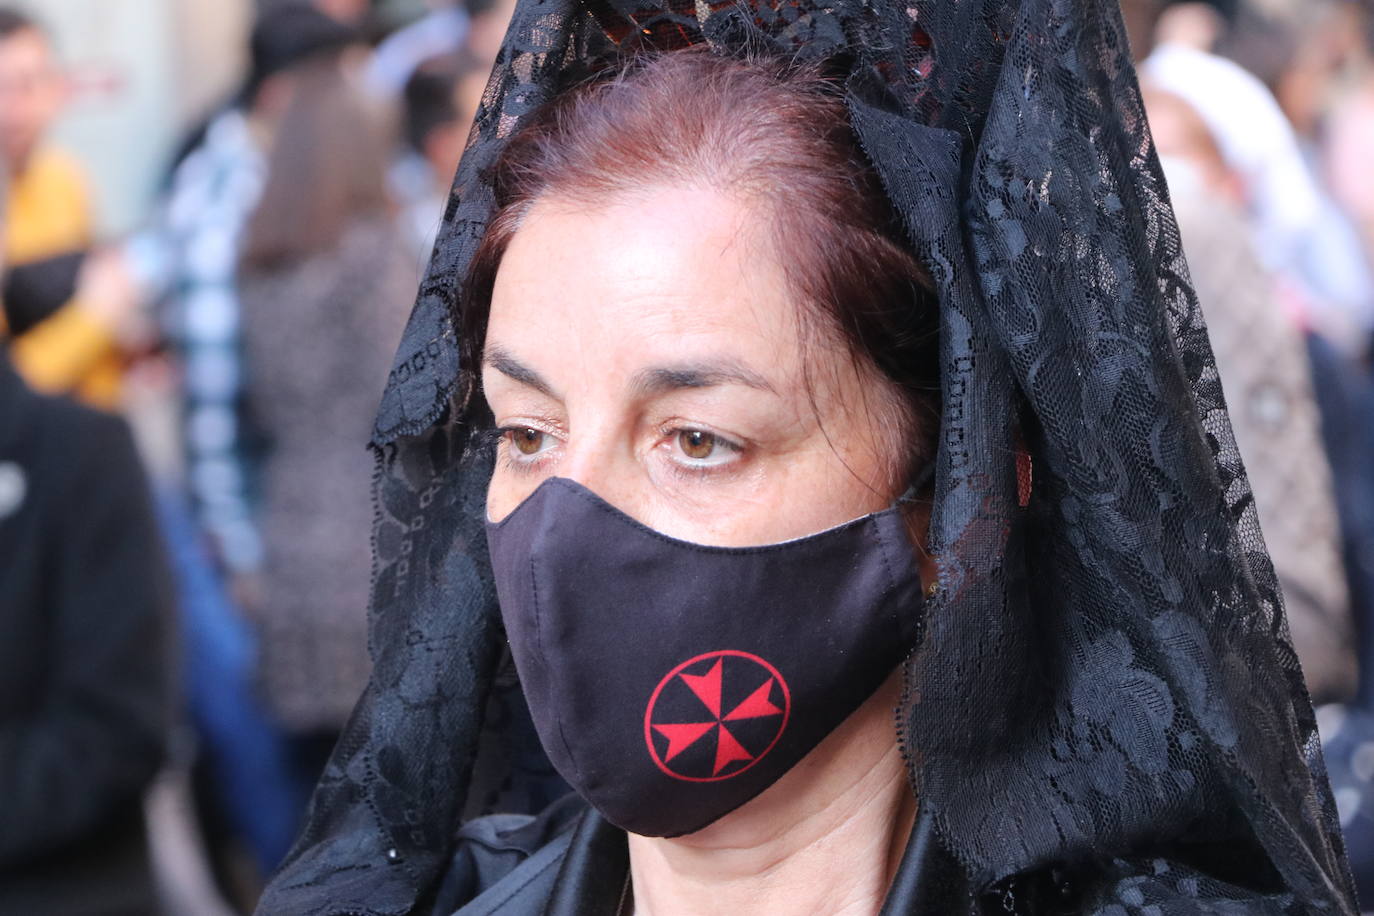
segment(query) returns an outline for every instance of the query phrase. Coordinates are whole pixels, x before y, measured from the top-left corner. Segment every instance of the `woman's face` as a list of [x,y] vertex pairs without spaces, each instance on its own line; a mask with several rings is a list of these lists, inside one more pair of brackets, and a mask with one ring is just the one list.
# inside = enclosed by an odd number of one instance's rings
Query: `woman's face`
[[871,369],[858,367],[842,344],[801,325],[802,316],[756,211],[721,192],[663,186],[591,208],[551,199],[536,203],[511,241],[495,281],[482,372],[483,391],[503,436],[486,506],[491,520],[501,520],[549,477],[571,478],[636,520],[674,538],[717,546],[750,546],[801,537],[890,506],[900,490],[897,434],[885,382]]

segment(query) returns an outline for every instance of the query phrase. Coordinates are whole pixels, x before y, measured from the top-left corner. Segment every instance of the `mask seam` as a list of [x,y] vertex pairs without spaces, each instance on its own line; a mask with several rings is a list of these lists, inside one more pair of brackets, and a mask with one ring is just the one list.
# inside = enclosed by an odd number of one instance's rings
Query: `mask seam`
[[[538,580],[535,569],[535,558],[530,558],[530,572],[531,586],[534,608],[535,644],[541,665],[545,671],[546,689],[552,690],[552,669],[543,645],[542,605],[539,596]],[[580,767],[565,733],[563,719],[557,703],[546,704],[553,707],[558,735],[576,777],[577,784],[583,784]]]
[[[880,554],[888,583],[880,599],[885,605],[891,596],[895,594],[897,587],[896,579],[889,555],[888,537],[881,525],[875,525],[879,542]],[[900,614],[894,614],[894,620],[896,635],[900,638],[904,635],[901,623]]]
[[[880,543],[882,560],[888,579],[888,586],[883,597],[885,601],[898,593],[898,582],[892,567],[890,537],[881,525],[876,525],[877,531]],[[902,607],[893,607],[894,624],[899,642],[903,645],[904,652],[909,652],[913,646],[908,646],[908,628],[905,624],[904,617],[906,609]],[[915,635],[917,626],[914,622],[911,628],[911,636]]]

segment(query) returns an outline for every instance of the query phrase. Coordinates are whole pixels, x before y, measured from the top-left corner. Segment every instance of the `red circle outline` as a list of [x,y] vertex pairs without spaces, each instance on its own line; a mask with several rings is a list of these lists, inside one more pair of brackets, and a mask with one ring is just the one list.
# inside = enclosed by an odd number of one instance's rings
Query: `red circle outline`
[[[791,700],[790,691],[785,680],[775,667],[759,656],[743,651],[725,649],[702,653],[676,666],[661,680],[653,692],[647,705],[644,717],[644,728],[645,740],[652,760],[663,773],[675,779],[691,782],[715,782],[732,778],[746,771],[765,758],[777,743],[785,731],[790,715]],[[661,760],[652,740],[652,713],[661,692],[669,682],[686,668],[706,659],[728,655],[743,658],[759,664],[772,674],[782,691],[784,700],[782,721],[775,736],[766,748],[740,769],[724,775],[708,777],[691,777],[674,772]]]

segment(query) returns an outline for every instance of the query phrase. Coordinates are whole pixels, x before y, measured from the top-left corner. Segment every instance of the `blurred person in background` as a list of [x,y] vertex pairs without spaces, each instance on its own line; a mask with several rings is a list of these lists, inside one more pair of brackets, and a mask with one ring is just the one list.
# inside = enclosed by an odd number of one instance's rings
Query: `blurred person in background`
[[258,475],[261,447],[245,412],[242,320],[237,276],[245,226],[261,199],[269,155],[301,73],[320,60],[336,60],[360,41],[357,33],[305,3],[271,5],[258,16],[249,39],[250,69],[238,96],[192,136],[174,172],[155,224],[142,237],[153,251],[164,324],[180,369],[179,424],[183,480],[162,480],[159,499],[175,565],[185,641],[188,706],[198,741],[196,768],[200,806],[211,854],[230,893],[251,897],[255,883],[271,871],[288,849],[309,795],[293,773],[281,729],[257,693],[256,640],[245,611],[259,600],[262,551],[258,528]]
[[[12,357],[21,374],[33,385],[50,393],[72,393],[92,405],[113,410],[118,404],[124,352],[137,346],[143,329],[135,320],[140,295],[121,253],[111,250],[86,257],[94,241],[92,204],[85,174],[73,158],[44,140],[66,101],[67,91],[50,40],[35,21],[11,9],[0,7],[0,157],[10,178],[4,239],[4,255],[14,280],[6,287],[4,312],[0,316],[0,337],[12,337]],[[62,291],[60,296],[27,295],[34,287]]]
[[255,5],[260,16],[271,14],[284,7],[293,6],[308,6],[336,22],[355,29],[362,29],[367,26],[373,7],[373,0],[255,0]]
[[145,916],[157,910],[143,811],[143,796],[161,765],[172,714],[170,593],[147,488],[130,433],[119,418],[32,392],[11,368],[5,350],[0,347],[0,799],[0,912],[49,916]]
[[[1289,610],[1289,622],[1313,701],[1319,704],[1325,757],[1357,885],[1364,898],[1374,897],[1374,392],[1364,365],[1369,339],[1358,292],[1367,263],[1345,218],[1320,183],[1318,111],[1345,67],[1336,65],[1324,14],[1334,14],[1330,4],[1316,4],[1302,34],[1268,31],[1269,43],[1253,40],[1262,29],[1254,9],[1239,8],[1236,19],[1248,23],[1239,35],[1215,11],[1200,3],[1175,4],[1161,17],[1162,3],[1134,0],[1124,6],[1147,31],[1158,24],[1160,41],[1144,70],[1147,105],[1193,276],[1208,324],[1238,443],[1246,461],[1257,507]],[[1324,63],[1277,44],[1327,43]],[[1210,52],[1217,45],[1245,57],[1266,79]],[[1283,92],[1282,109],[1265,83]],[[1288,119],[1289,111],[1299,116],[1302,135]],[[1340,614],[1342,599],[1348,602],[1349,621]],[[1151,44],[1136,39],[1137,53]],[[1321,64],[1325,80],[1311,72]]]
[[380,42],[367,66],[365,77],[369,89],[384,99],[394,99],[400,95],[413,75],[427,61],[456,53],[462,49],[469,30],[469,17],[464,4],[458,0],[427,0],[428,12],[415,21],[398,29]]
[[516,5],[515,0],[468,0],[467,7],[470,19],[469,33],[465,45],[466,50],[478,59],[485,62],[489,70],[493,64],[500,49]]
[[1257,76],[1213,51],[1228,27],[1224,17],[1210,4],[1193,2],[1168,4],[1162,0],[1128,0],[1122,5],[1136,7],[1127,19],[1138,31],[1131,37],[1142,77],[1186,100],[1208,126],[1229,168],[1239,177],[1258,256],[1282,284],[1285,306],[1299,312],[1304,325],[1319,331],[1345,354],[1360,358],[1366,353],[1374,326],[1374,278],[1355,232],[1308,165],[1294,129],[1271,91]]
[[1299,5],[1289,6],[1282,17],[1268,18],[1246,6],[1220,45],[1220,51],[1256,74],[1271,89],[1299,137],[1306,155],[1320,174],[1319,154],[1331,111],[1367,75],[1370,62],[1360,0],[1305,0]]
[[405,142],[388,175],[391,188],[403,208],[403,221],[420,268],[427,262],[445,209],[450,187],[490,70],[490,64],[462,51],[429,60],[420,65],[405,84],[403,117]]
[[1324,126],[1323,164],[1336,194],[1358,225],[1367,254],[1374,261],[1374,169],[1369,168],[1374,159],[1374,59],[1374,9],[1367,5],[1352,5],[1346,8],[1356,22],[1348,32],[1358,40],[1361,66],[1346,80],[1345,91],[1331,102]]
[[1302,153],[1337,205],[1336,222],[1349,223],[1363,245],[1366,260],[1374,260],[1373,208],[1369,164],[1374,158],[1374,58],[1370,50],[1374,18],[1370,5],[1360,0],[1305,0],[1288,6],[1242,6],[1235,20],[1219,38],[1219,51],[1242,65],[1269,86],[1296,131]]
[[[1319,399],[1324,408],[1324,434],[1342,492],[1341,510],[1346,543],[1345,553],[1363,665],[1359,696],[1354,703],[1324,708],[1319,716],[1328,770],[1358,888],[1365,902],[1374,899],[1374,374],[1369,357],[1353,362],[1315,335],[1310,342]],[[1374,186],[1370,166],[1374,159],[1374,12],[1368,4],[1323,2],[1302,10],[1305,39],[1280,82],[1280,97],[1286,110],[1307,119],[1311,156],[1330,184],[1333,194],[1357,226],[1367,258],[1374,259]]]
[[264,441],[260,525],[265,549],[259,591],[247,610],[258,629],[260,676],[270,705],[295,741],[303,781],[312,786],[368,677],[366,611],[370,581],[371,456],[366,448],[371,424],[413,296],[415,268],[385,185],[391,138],[336,58],[314,60],[299,73],[271,153],[263,195],[247,226],[240,265],[246,409]]
[[80,165],[63,151],[44,142],[66,99],[66,86],[49,40],[34,21],[13,10],[0,7],[0,149],[10,181],[7,223],[4,234],[7,263],[20,264],[88,248],[92,241],[92,208],[87,179]]
[[1354,702],[1317,709],[1328,774],[1347,842],[1350,862],[1362,900],[1374,900],[1374,382],[1366,368],[1349,361],[1317,335],[1308,337],[1316,394],[1323,413],[1323,436],[1336,482],[1344,541],[1345,566],[1349,583],[1361,671],[1359,692]]
[[[372,8],[372,0],[311,0],[315,8],[336,21],[351,27],[360,28],[365,25]],[[277,2],[301,2],[301,0],[277,0]]]
[[1369,77],[1339,102],[1333,111],[1328,129],[1325,161],[1334,189],[1359,226],[1363,243],[1370,259],[1374,259],[1374,169],[1369,168],[1374,159],[1374,71]]
[[1147,85],[1142,88],[1151,129],[1168,183],[1194,286],[1207,319],[1209,335],[1226,395],[1237,443],[1244,458],[1262,528],[1283,592],[1291,632],[1314,704],[1349,701],[1356,693],[1358,673],[1333,482],[1322,439],[1321,416],[1314,394],[1303,330],[1278,302],[1274,282],[1255,254],[1244,215],[1243,183],[1228,167],[1207,125],[1186,100]]
[[183,406],[186,477],[195,515],[234,591],[251,601],[262,551],[253,518],[254,442],[242,423],[243,372],[237,273],[243,230],[263,191],[267,155],[293,94],[293,82],[301,70],[320,58],[331,58],[358,42],[358,34],[302,3],[273,6],[258,19],[251,38],[251,70],[239,104],[221,113],[208,125],[203,140],[182,162],[174,176],[165,209],[164,235],[171,253],[169,331],[179,350],[184,374]]

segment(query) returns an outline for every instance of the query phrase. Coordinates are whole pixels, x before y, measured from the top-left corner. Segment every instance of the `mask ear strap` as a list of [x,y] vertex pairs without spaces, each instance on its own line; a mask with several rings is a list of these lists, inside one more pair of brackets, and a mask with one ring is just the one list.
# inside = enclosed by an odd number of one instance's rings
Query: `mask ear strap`
[[935,472],[935,462],[931,461],[923,468],[903,494],[897,498],[897,504],[905,504],[915,502],[919,494],[933,479]]

